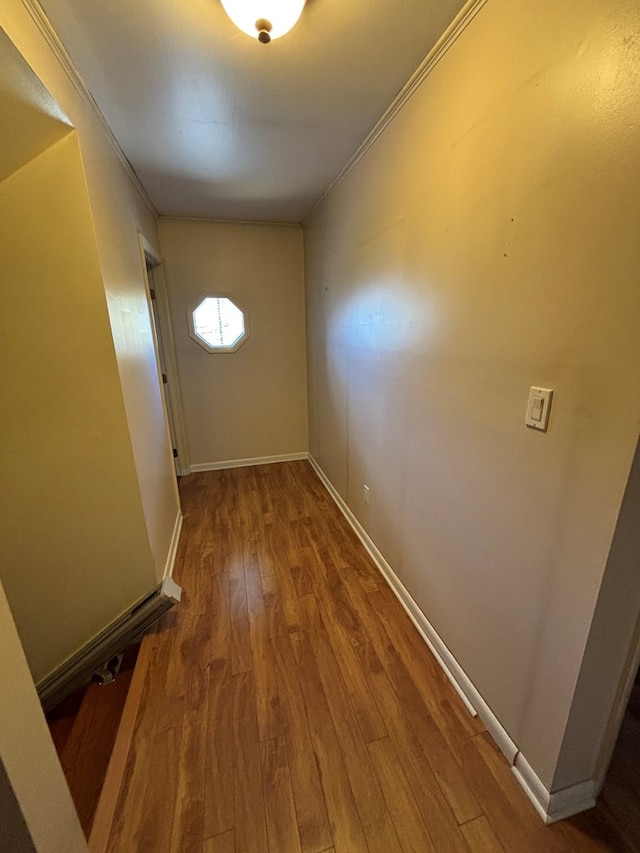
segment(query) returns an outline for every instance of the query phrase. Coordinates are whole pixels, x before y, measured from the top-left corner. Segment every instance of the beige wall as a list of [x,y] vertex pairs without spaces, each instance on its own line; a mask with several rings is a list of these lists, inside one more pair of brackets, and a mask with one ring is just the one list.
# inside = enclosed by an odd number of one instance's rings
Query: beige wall
[[[305,231],[311,450],[544,783],[579,783],[594,769],[569,750],[557,764],[638,433],[640,348],[640,294],[638,268],[640,101],[638,41],[640,10],[636,1],[556,0],[490,0]],[[544,435],[523,426],[530,385],[554,388],[555,396],[549,431]],[[369,507],[361,499],[365,482],[372,489]]]
[[0,10],[0,23],[32,69],[77,129],[95,228],[95,236],[108,309],[143,510],[157,578],[163,575],[179,505],[172,458],[166,431],[138,238],[140,231],[152,245],[157,245],[156,221],[131,182],[108,139],[102,124],[77,91],[58,59],[20,0],[5,0]]
[[[154,586],[164,572],[179,507],[171,457],[164,422],[137,232],[157,243],[154,222],[118,160],[98,119],[82,100],[22,2],[7,0],[0,9],[0,23],[20,52],[0,32],[0,176],[0,250],[3,272],[3,310],[0,314],[0,350],[4,367],[0,386],[3,451],[0,476],[3,488],[0,568],[33,677],[38,681]],[[0,761],[10,789],[3,783],[3,805],[12,811],[7,825],[18,835],[11,843],[44,852],[87,850],[2,590],[0,597],[0,678],[12,689],[0,691]],[[21,57],[21,52],[46,85],[46,89]]]
[[[306,374],[302,234],[298,227],[162,220],[159,224],[176,351],[191,465],[208,465],[226,461],[306,452],[307,448]],[[202,294],[219,291],[235,296],[240,306],[250,314],[251,336],[236,353],[208,353],[189,337],[186,312]]]
[[[112,332],[146,526],[158,581],[163,577],[180,506],[171,446],[166,420],[158,371],[148,295],[144,275],[144,262],[138,238],[141,233],[159,256],[155,221],[128,179],[124,175],[112,151],[96,149],[92,141],[83,154],[97,238],[97,243]],[[105,171],[105,156],[111,157],[110,171]]]
[[5,368],[1,377],[3,454],[0,463],[4,497],[1,523],[1,575],[35,680],[39,681],[154,586],[153,566],[142,509],[77,140],[73,132],[0,183],[0,255],[3,259],[3,309],[0,315],[0,350]]

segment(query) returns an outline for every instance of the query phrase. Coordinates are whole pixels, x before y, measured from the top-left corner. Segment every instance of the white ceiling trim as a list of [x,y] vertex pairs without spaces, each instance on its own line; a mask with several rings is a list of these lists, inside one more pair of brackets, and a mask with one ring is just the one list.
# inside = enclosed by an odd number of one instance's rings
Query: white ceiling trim
[[486,3],[488,0],[469,0],[451,23],[404,86],[346,165],[320,197],[316,203],[303,219],[301,223],[303,227],[307,226],[323,207],[340,185],[421,85]]
[[183,221],[225,224],[248,225],[273,226],[295,228],[302,228],[302,223],[273,220],[261,220],[231,219],[220,217],[207,217],[166,215],[161,215],[157,218],[161,221],[174,221],[185,222]]
[[136,190],[154,217],[158,219],[158,212],[152,202],[101,111],[80,75],[41,6],[36,0],[22,0],[23,4],[52,50],[64,71],[88,110],[94,115],[111,146]]

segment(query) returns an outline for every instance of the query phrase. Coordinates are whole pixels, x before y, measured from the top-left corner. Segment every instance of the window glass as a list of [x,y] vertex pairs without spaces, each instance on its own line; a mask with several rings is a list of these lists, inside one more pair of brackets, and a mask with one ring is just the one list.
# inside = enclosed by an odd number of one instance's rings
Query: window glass
[[193,310],[190,323],[192,336],[198,343],[204,344],[206,349],[211,351],[224,350],[235,351],[248,335],[248,330],[245,316],[243,312],[230,298],[221,296],[207,296],[201,300]]

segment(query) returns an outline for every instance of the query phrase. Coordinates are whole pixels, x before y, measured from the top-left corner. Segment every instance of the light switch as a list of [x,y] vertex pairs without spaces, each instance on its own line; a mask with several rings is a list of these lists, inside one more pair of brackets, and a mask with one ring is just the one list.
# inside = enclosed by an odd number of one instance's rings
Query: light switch
[[533,421],[540,422],[542,421],[543,403],[543,398],[539,396],[534,396],[531,403],[531,418]]
[[542,388],[532,386],[530,389],[525,420],[525,424],[529,427],[543,431],[547,430],[553,390]]

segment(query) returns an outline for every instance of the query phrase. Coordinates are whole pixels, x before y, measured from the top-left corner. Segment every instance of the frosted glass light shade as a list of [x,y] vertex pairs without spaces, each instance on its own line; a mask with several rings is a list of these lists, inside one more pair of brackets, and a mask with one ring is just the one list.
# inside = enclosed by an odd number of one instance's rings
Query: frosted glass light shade
[[222,4],[230,18],[238,28],[253,38],[257,38],[260,28],[255,26],[258,21],[265,20],[271,24],[270,39],[275,39],[289,32],[297,22],[304,6],[305,0],[221,0]]

